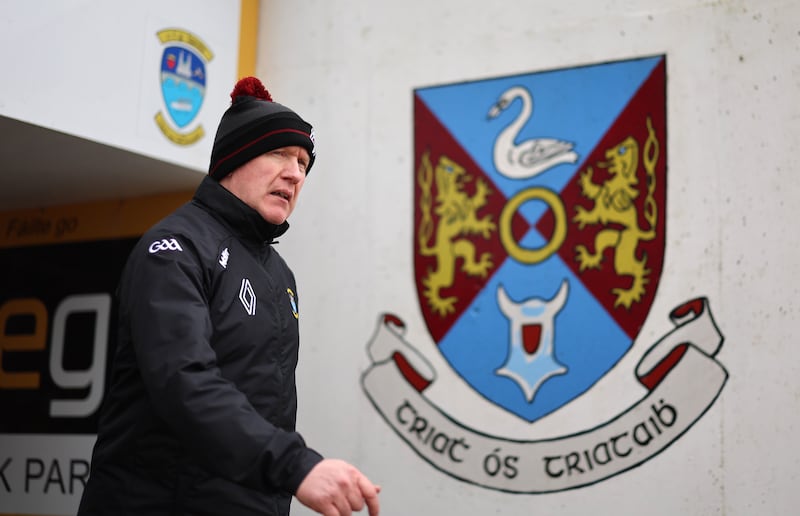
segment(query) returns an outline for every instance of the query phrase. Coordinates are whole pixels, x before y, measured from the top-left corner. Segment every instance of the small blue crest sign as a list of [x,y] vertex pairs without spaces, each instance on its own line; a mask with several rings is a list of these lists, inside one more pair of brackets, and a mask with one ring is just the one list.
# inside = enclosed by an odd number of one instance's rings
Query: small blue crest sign
[[166,114],[159,112],[156,116],[156,123],[166,137],[178,145],[188,145],[197,141],[205,135],[202,125],[191,126],[202,107],[206,92],[207,74],[207,64],[214,56],[200,38],[188,32],[177,29],[169,29],[158,32],[158,38],[164,46],[161,56],[160,77],[161,92]]

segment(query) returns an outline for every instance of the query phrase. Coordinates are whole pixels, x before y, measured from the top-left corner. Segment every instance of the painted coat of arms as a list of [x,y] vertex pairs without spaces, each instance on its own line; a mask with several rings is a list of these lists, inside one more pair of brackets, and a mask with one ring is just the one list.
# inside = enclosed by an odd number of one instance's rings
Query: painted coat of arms
[[192,126],[202,106],[205,96],[207,77],[207,63],[213,58],[213,54],[204,42],[197,36],[189,32],[177,29],[166,29],[158,32],[157,37],[164,47],[161,56],[160,77],[161,92],[166,113],[159,111],[155,118],[156,123],[167,138],[178,145],[188,145],[194,143],[204,136],[205,132],[202,125]]
[[[723,342],[705,298],[689,300],[669,314],[676,328],[648,349],[630,376],[643,396],[615,416],[586,428],[563,428],[563,435],[526,439],[524,433],[510,438],[498,422],[507,417],[527,428],[573,404],[609,375],[633,346],[655,298],[664,263],[667,218],[666,59],[664,55],[588,66],[419,89],[414,91],[414,266],[419,306],[432,341],[440,356],[434,360],[404,338],[404,321],[395,314],[382,314],[367,349],[373,364],[361,380],[366,394],[394,430],[427,461],[456,478],[503,491],[534,493],[551,492],[590,484],[634,467],[660,452],[691,426],[717,398],[728,374],[713,357]],[[466,422],[458,418],[456,405],[465,405],[497,416]],[[460,385],[462,398],[436,396],[436,385]],[[681,375],[698,375],[708,384],[702,397],[685,385],[697,383]]]

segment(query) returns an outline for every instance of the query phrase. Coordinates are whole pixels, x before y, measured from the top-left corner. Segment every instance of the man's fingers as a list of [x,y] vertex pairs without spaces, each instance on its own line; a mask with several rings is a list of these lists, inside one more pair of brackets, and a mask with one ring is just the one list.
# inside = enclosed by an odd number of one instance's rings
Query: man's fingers
[[365,498],[368,496],[375,496],[379,492],[380,488],[372,483],[365,475],[359,473],[357,481],[357,487],[363,497]]
[[362,510],[364,506],[364,499],[358,489],[352,489],[347,491],[346,498],[350,508],[355,512]]
[[299,486],[295,495],[303,504],[325,516],[352,516],[353,513],[362,511],[366,505],[370,516],[379,516],[379,510],[378,494],[380,487],[375,485],[357,469],[344,461],[332,459],[325,459],[313,467]]
[[379,501],[376,492],[376,494],[370,497],[365,497],[365,501],[367,505],[369,516],[379,516]]
[[[380,491],[380,487],[373,484],[362,474],[359,479],[358,486],[361,495],[366,503],[368,510],[370,516],[378,516],[379,512],[379,505],[378,494]],[[363,508],[363,504],[359,509]]]
[[352,511],[348,498],[344,496],[337,496],[334,502],[338,511],[336,516],[352,516]]

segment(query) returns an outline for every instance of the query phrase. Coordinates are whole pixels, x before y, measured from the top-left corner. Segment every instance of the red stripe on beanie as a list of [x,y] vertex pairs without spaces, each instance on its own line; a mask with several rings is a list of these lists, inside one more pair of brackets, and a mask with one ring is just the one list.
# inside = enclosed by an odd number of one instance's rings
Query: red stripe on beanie
[[213,176],[214,172],[226,161],[234,157],[243,151],[268,137],[287,132],[299,134],[304,136],[310,138],[308,134],[300,130],[288,128],[271,131],[264,134],[250,142],[242,146],[233,152],[219,159],[212,169],[209,171],[209,175]]

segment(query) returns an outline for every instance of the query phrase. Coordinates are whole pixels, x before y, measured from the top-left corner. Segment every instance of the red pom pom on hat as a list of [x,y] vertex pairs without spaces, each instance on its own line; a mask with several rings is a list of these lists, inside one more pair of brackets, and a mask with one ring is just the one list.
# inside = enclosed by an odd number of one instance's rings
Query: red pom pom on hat
[[248,96],[263,100],[272,102],[273,100],[270,94],[258,78],[250,76],[239,80],[231,93],[231,99],[234,103],[239,96]]

